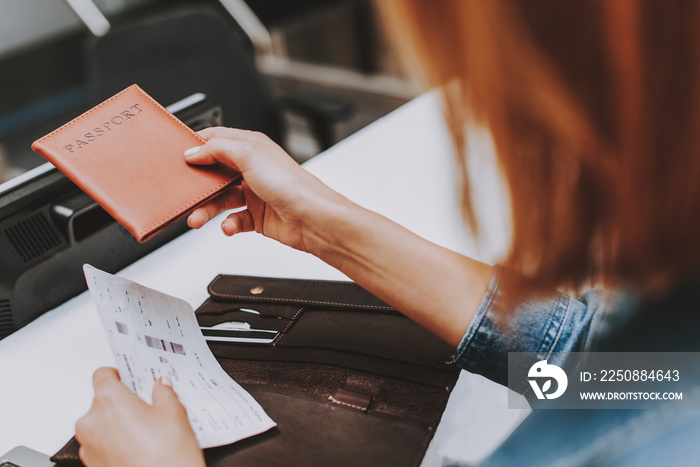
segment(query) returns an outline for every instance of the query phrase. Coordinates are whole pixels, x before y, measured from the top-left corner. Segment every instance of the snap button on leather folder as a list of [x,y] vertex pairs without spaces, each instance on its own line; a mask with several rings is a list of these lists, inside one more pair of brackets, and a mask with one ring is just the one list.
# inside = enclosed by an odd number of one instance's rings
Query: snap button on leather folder
[[187,149],[205,143],[198,135],[136,85],[132,85],[32,144],[32,149],[50,162],[97,202],[140,242],[144,242],[167,226],[217,194],[224,188],[239,180],[241,174],[223,166],[191,166],[185,161],[183,153]]

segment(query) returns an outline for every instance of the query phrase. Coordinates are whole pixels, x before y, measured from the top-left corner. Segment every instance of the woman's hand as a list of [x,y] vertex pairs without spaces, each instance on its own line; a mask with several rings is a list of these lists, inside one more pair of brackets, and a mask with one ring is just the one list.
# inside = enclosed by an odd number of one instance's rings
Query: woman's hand
[[80,445],[80,458],[87,467],[159,466],[205,466],[204,457],[188,421],[186,412],[172,388],[161,381],[156,381],[153,391],[153,406],[148,405],[121,383],[116,368],[100,368],[94,373],[93,380],[95,395],[93,405],[89,412],[76,423],[76,438]]
[[228,216],[222,223],[222,231],[227,235],[250,231],[255,231],[297,249],[305,251],[312,251],[313,228],[308,227],[312,221],[321,217],[324,209],[333,209],[334,203],[344,203],[348,201],[329,188],[302,168],[281,148],[262,133],[219,127],[200,130],[199,135],[207,141],[205,145],[185,151],[187,163],[199,165],[223,164],[242,172],[243,180],[240,186],[229,188],[216,198],[192,212],[187,221],[192,228],[200,228],[210,219],[221,212],[229,209],[246,208]]
[[426,241],[382,216],[356,205],[329,188],[298,165],[282,149],[263,134],[225,128],[209,128],[198,133],[207,141],[203,146],[185,151],[186,160],[193,164],[224,164],[240,171],[244,177],[241,186],[228,189],[220,196],[194,211],[188,220],[191,227],[198,228],[215,215],[227,209],[246,208],[230,215],[223,221],[222,230],[228,235],[253,230],[293,247],[313,254],[342,272],[369,291],[455,346],[460,342],[480,303],[492,274],[491,267]]

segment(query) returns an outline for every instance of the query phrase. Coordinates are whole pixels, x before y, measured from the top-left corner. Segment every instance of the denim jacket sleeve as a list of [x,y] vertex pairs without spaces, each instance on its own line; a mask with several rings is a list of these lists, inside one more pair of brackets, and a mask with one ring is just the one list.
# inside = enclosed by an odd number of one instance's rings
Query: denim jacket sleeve
[[508,269],[497,267],[474,318],[457,349],[454,361],[463,369],[483,376],[503,385],[508,385],[508,352],[531,352],[518,363],[519,384],[515,385],[511,381],[511,388],[523,394],[529,387],[525,378],[531,365],[540,360],[546,359],[561,366],[564,362],[551,360],[553,352],[570,352],[584,350],[593,318],[602,303],[602,291],[591,291],[576,299],[561,293],[538,294],[536,298],[522,300],[508,308],[506,292],[510,281],[520,282],[529,280]]

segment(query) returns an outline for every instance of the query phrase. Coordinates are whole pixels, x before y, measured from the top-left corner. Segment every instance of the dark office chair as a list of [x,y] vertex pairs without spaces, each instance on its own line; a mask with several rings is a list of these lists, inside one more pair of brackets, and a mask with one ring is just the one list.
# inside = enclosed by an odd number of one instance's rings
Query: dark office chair
[[287,46],[287,51],[293,60],[296,54],[302,53],[304,60],[319,61],[343,67],[349,67],[368,74],[380,73],[380,57],[377,53],[378,47],[378,39],[376,34],[375,11],[372,0],[246,0],[246,3],[263,24],[270,30],[286,31],[295,29],[300,25],[318,24],[322,18],[342,10],[346,16],[346,21],[350,21],[354,32],[346,37],[343,57],[333,57],[333,53],[323,41],[318,41],[308,38],[300,43],[293,39]]
[[222,105],[224,125],[264,132],[279,144],[283,143],[284,127],[282,112],[284,107],[307,118],[321,148],[325,149],[333,144],[332,126],[351,115],[350,103],[331,96],[275,96],[256,66],[250,40],[218,11],[204,7],[186,7],[130,22],[113,28],[106,36],[93,38],[87,48],[87,61],[90,81],[97,101],[103,100],[131,84],[136,83],[163,104],[173,103],[196,92],[204,93],[210,101]]

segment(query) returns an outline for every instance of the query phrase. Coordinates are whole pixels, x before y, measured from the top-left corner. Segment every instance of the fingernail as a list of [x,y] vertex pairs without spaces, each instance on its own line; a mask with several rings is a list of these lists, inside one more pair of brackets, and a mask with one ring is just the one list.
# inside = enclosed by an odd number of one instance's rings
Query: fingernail
[[189,149],[184,152],[184,156],[187,157],[191,156],[197,153],[201,147],[202,146],[197,146]]
[[204,224],[205,220],[200,212],[194,212],[189,216],[188,221],[188,225],[192,228],[199,228]]
[[167,376],[163,376],[160,381],[163,385],[171,387],[173,386],[171,378]]
[[234,222],[227,218],[223,221],[221,225],[221,229],[224,234],[228,236],[232,236],[236,226]]

